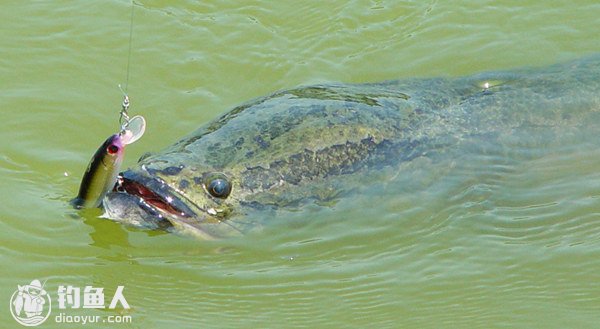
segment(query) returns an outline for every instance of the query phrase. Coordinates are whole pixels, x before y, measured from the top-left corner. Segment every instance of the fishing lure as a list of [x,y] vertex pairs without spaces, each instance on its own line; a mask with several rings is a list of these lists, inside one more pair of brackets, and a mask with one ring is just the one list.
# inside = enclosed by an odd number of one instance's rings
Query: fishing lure
[[120,168],[124,158],[125,150],[125,146],[133,143],[143,136],[145,130],[146,122],[142,116],[136,116],[129,118],[127,114],[127,110],[129,106],[129,98],[125,95],[120,121],[122,122],[120,132],[111,136],[102,143],[91,159],[82,179],[78,195],[72,202],[76,208],[94,208],[100,206],[104,197],[115,185]]
[[126,78],[125,91],[119,86],[124,96],[119,120],[120,126],[120,131],[116,134],[110,136],[97,150],[93,156],[82,178],[78,195],[71,203],[77,208],[94,208],[99,206],[107,193],[113,188],[116,183],[119,171],[124,158],[125,146],[133,143],[143,136],[146,124],[145,119],[141,116],[136,116],[129,118],[127,111],[130,105],[129,98],[126,92],[129,80],[129,69],[131,57],[133,29],[134,1],[131,4],[131,17],[129,35],[129,49],[127,61]]

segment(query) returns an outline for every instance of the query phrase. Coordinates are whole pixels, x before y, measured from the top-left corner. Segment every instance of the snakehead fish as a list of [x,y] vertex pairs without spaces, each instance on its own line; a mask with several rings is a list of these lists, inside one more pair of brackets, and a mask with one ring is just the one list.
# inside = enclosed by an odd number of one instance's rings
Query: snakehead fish
[[244,232],[244,218],[250,214],[275,209],[284,209],[341,195],[348,187],[339,182],[418,159],[444,156],[446,150],[459,149],[464,145],[482,140],[500,143],[507,138],[531,137],[531,140],[560,140],[562,133],[597,128],[600,124],[600,57],[596,56],[542,68],[531,68],[483,73],[465,77],[410,79],[362,84],[328,84],[305,86],[277,92],[236,107],[159,153],[143,157],[135,167],[121,173],[112,192],[108,193],[103,202],[107,217],[134,225],[189,233],[208,239]]

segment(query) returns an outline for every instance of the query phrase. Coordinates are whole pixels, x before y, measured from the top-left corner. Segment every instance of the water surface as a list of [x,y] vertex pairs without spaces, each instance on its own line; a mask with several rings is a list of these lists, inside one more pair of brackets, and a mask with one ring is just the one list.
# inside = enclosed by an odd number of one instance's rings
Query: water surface
[[[455,154],[443,162],[407,165],[387,183],[362,187],[357,195],[327,207],[309,206],[301,211],[278,213],[264,229],[236,239],[208,242],[132,229],[98,218],[99,212],[76,213],[66,202],[76,194],[82,172],[96,147],[116,129],[121,96],[116,84],[126,82],[130,8],[127,1],[4,1],[0,15],[0,43],[1,109],[4,121],[0,159],[0,261],[0,301],[7,303],[17,286],[41,278],[52,294],[60,284],[105,286],[109,297],[117,285],[125,285],[133,323],[114,327],[149,328],[331,327],[384,328],[595,327],[600,320],[600,228],[598,223],[600,143],[582,138],[568,145],[550,145],[510,157],[493,151],[478,155]],[[524,66],[542,66],[599,52],[600,5],[595,1],[579,1],[577,5],[558,1],[337,1],[315,2],[281,1],[138,1],[135,10],[129,90],[133,113],[143,114],[149,122],[145,137],[127,150],[126,166],[131,166],[145,151],[157,151],[238,104],[274,91],[317,82],[367,82],[411,77],[452,76]],[[1,312],[2,327],[17,327],[5,306]],[[116,314],[111,310],[67,310],[73,314]],[[66,327],[49,319],[44,328]]]

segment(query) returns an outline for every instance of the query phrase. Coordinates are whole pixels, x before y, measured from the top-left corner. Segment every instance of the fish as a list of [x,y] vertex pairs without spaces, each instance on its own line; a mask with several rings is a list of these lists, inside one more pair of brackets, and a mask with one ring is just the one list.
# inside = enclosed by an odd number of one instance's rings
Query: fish
[[334,83],[302,86],[273,93],[238,106],[186,136],[160,152],[143,156],[135,166],[120,173],[114,188],[102,199],[106,218],[132,225],[191,235],[203,239],[214,239],[244,234],[252,224],[245,220],[256,213],[271,214],[275,211],[298,209],[309,203],[327,206],[327,201],[342,198],[357,184],[370,184],[368,174],[424,159],[436,160],[484,143],[494,143],[510,149],[508,141],[522,138],[534,148],[560,141],[564,134],[596,130],[600,123],[600,56],[590,57],[549,66],[486,72],[460,77],[411,78],[373,83],[352,84]]
[[100,146],[92,157],[82,178],[79,191],[77,197],[70,202],[77,208],[95,208],[100,206],[105,195],[112,189],[115,184],[124,158],[125,146],[122,134],[114,134],[107,138]]
[[17,297],[13,302],[14,309],[17,316],[20,316],[21,312],[23,309],[24,302],[23,300],[24,296],[23,298],[24,287],[19,285],[18,286],[18,293]]
[[[82,178],[78,195],[70,202],[76,209],[89,208],[96,208],[101,205],[105,196],[115,185],[125,154],[125,146],[133,143],[141,138],[145,132],[146,122],[144,117],[138,115],[131,118],[127,119],[120,132],[112,135],[103,142],[92,157]],[[128,101],[128,96],[125,94],[125,101]]]

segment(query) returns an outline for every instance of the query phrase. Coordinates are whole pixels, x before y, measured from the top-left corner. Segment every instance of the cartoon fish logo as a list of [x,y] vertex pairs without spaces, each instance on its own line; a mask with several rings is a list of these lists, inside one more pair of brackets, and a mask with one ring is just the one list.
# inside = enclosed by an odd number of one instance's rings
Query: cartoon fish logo
[[17,285],[17,289],[13,294],[10,301],[10,308],[13,318],[19,323],[25,326],[36,326],[44,322],[49,317],[51,310],[51,300],[49,295],[44,289],[44,287],[39,280],[35,279],[29,285]]

